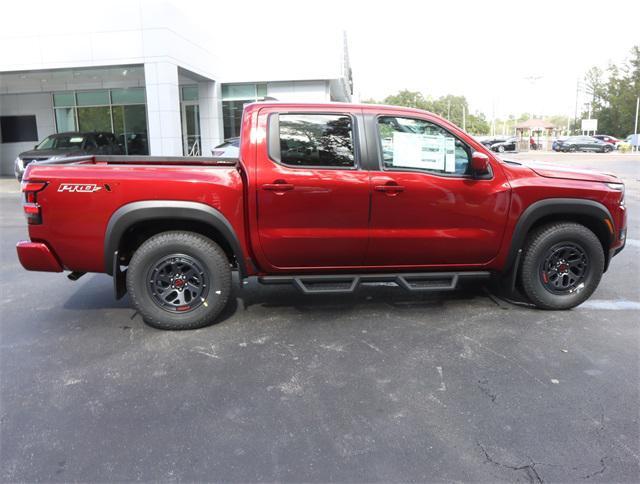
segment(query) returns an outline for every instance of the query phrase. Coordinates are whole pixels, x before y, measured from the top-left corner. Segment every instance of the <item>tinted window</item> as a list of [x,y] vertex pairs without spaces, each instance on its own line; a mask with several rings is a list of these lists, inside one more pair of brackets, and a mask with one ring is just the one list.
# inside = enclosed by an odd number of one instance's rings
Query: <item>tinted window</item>
[[38,140],[36,119],[36,115],[26,115],[22,116],[0,116],[0,136],[3,143],[34,141]]
[[280,159],[282,163],[297,166],[351,167],[355,165],[352,130],[352,118],[344,115],[312,114],[281,114],[279,118],[279,125]]
[[422,170],[445,175],[464,175],[469,173],[470,148],[443,128],[433,123],[424,120],[396,117],[379,117],[378,124],[382,154],[383,167],[387,169],[401,168]]

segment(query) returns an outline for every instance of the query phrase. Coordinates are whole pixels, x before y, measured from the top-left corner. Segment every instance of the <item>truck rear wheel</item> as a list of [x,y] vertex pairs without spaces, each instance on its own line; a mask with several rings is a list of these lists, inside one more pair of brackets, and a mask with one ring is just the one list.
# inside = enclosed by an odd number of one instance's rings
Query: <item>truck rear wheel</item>
[[134,253],[127,270],[127,289],[134,306],[148,325],[161,329],[176,330],[201,328],[212,323],[226,305],[231,289],[231,270],[229,262],[223,250],[214,242],[208,238],[194,232],[171,231],[158,234],[145,241]]
[[572,223],[557,223],[541,227],[533,232],[529,237],[523,253],[523,262],[521,272],[521,279],[524,292],[537,307],[545,309],[569,309],[579,305],[589,298],[599,284],[604,268],[604,255],[601,243],[594,233],[583,225]]

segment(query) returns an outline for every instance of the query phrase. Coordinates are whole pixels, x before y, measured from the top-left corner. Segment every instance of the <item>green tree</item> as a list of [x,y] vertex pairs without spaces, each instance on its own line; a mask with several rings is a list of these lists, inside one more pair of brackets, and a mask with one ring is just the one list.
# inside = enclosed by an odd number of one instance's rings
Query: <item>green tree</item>
[[[383,104],[415,108],[425,110],[439,115],[447,119],[458,126],[466,125],[466,130],[473,134],[488,134],[490,130],[490,126],[484,114],[477,112],[473,114],[470,113],[468,103],[465,97],[456,95],[449,94],[435,99],[428,97],[417,91],[412,91],[405,89],[384,98],[381,102]],[[365,103],[381,103],[371,98],[365,101]]]
[[[640,46],[634,46],[631,50],[631,57],[621,65],[611,65],[604,71],[596,67],[589,70],[585,75],[585,91],[591,99],[592,117],[598,119],[598,132],[605,133],[619,137],[624,137],[632,132],[634,127],[636,100],[640,93]],[[587,110],[582,113],[583,118],[589,115]]]

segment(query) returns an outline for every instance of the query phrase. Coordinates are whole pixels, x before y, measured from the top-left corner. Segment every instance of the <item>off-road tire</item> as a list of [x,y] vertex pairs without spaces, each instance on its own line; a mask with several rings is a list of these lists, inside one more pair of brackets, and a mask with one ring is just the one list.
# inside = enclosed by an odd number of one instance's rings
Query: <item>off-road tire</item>
[[[538,308],[558,310],[569,309],[577,306],[589,298],[598,286],[603,273],[605,260],[602,246],[596,235],[585,226],[575,223],[553,223],[536,229],[528,236],[523,253],[523,261],[520,273],[522,286],[526,295]],[[549,253],[553,248],[565,243],[579,247],[586,254],[587,265],[580,284],[576,287],[563,293],[555,293],[548,289],[544,282],[545,275],[543,269]]]
[[[126,279],[127,289],[133,305],[148,325],[165,330],[180,330],[200,328],[212,324],[226,305],[231,291],[231,269],[229,261],[221,247],[210,239],[197,233],[182,231],[168,231],[153,236],[144,242],[135,252],[128,267]],[[201,286],[205,286],[202,293],[203,297],[194,298],[192,302],[193,308],[188,310],[162,307],[154,292],[154,287],[150,279],[157,269],[158,264],[170,259],[175,255],[192,262],[202,271]]]

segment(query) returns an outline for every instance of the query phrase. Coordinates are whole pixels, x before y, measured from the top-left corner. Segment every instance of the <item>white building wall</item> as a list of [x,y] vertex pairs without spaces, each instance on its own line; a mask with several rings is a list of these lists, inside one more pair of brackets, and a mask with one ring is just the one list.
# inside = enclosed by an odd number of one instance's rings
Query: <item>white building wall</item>
[[149,149],[149,155],[181,156],[183,152],[182,145],[179,83],[177,66],[169,62],[154,62],[145,64],[145,75],[147,106],[147,114]]
[[223,133],[222,107],[221,96],[221,87],[220,83],[212,82],[201,82],[198,84],[199,102],[201,142],[201,153],[205,156],[209,156],[213,148],[222,143],[224,134]]
[[[39,140],[55,131],[55,124],[54,115],[52,107],[52,97],[50,93],[29,93],[27,94],[10,94],[0,95],[0,112],[4,115],[8,116],[15,115],[36,115],[36,121]],[[8,143],[0,143],[0,174],[6,175],[13,174],[13,162],[19,153],[32,149],[38,141],[29,141],[31,142]]]
[[318,81],[303,81],[273,82],[267,83],[267,95],[280,101],[299,102],[327,102],[331,100],[330,98],[329,81],[320,80]]

